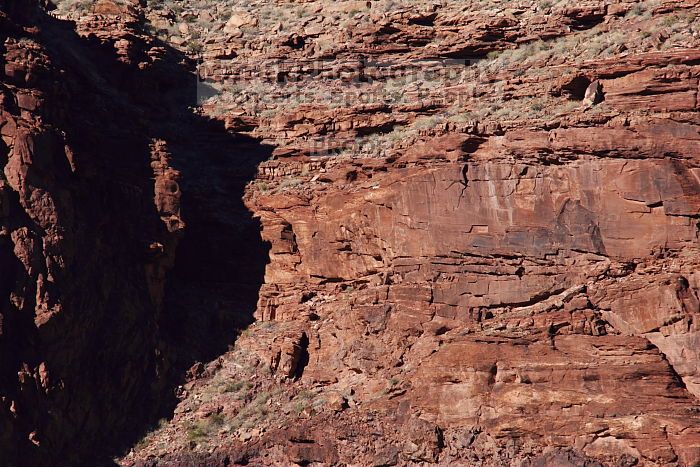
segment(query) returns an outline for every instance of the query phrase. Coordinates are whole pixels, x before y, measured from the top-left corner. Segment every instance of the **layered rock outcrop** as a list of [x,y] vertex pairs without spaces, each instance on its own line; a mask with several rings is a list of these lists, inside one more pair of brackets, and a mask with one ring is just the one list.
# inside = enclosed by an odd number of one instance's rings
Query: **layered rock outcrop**
[[[119,461],[125,465],[338,464],[385,465],[695,465],[700,457],[700,379],[697,354],[699,300],[700,136],[699,104],[700,44],[695,2],[592,2],[574,7],[564,2],[459,3],[337,2],[238,2],[212,5],[183,1],[174,6],[101,1],[82,13],[59,7],[55,15],[74,19],[82,40],[53,20],[32,29],[19,3],[6,1],[6,122],[2,129],[8,154],[0,213],[7,219],[5,256],[18,272],[0,277],[8,299],[2,314],[4,415],[3,444],[22,439],[28,451],[69,457],[96,439],[98,422],[123,431],[124,415],[152,396],[169,392],[160,375],[192,362],[173,414]],[[200,113],[219,120],[177,113],[193,103],[172,80],[175,60],[185,60],[164,43],[153,42],[140,26],[146,17],[152,33],[200,61]],[[108,49],[119,78],[145,76],[142,87],[117,86],[107,73],[86,71]],[[242,332],[229,352],[205,364],[247,319],[248,304],[257,301],[256,323]],[[172,276],[165,278],[184,221],[192,234],[181,242]],[[75,383],[85,371],[95,373],[90,387]],[[94,435],[69,449],[79,430]],[[94,139],[80,142],[76,132],[84,127]],[[60,76],[69,89],[46,88]],[[70,82],[85,84],[90,93],[71,90]],[[246,136],[234,137],[220,129],[223,125]]]
[[[693,155],[698,153],[696,129],[654,122],[654,146],[674,145],[665,151],[678,157],[658,157],[654,149],[643,159],[646,127],[600,129],[588,140],[561,129],[546,133],[521,132],[488,139],[461,164],[446,162],[379,172],[358,163],[353,168],[358,175],[352,182],[336,171],[342,190],[328,189],[321,195],[275,195],[254,197],[273,250],[257,317],[264,321],[310,321],[302,328],[309,340],[309,363],[302,379],[313,385],[337,387],[371,398],[390,377],[405,383],[399,395],[390,397],[398,405],[405,400],[420,417],[442,427],[479,427],[496,438],[539,439],[545,445],[574,446],[587,455],[612,464],[624,456],[659,464],[675,462],[690,466],[698,458],[697,375],[693,361],[697,306],[697,246],[698,182]],[[526,162],[529,156],[551,147],[550,154],[572,154],[558,166]],[[665,125],[688,137],[662,140]],[[465,173],[466,185],[454,183]]]
[[[578,6],[524,2],[504,7],[486,2],[463,6],[421,3],[408,8],[374,1],[344,16],[345,5],[322,11],[320,1],[303,5],[309,15],[272,25],[271,3],[260,2],[256,21],[233,28],[211,28],[202,49],[203,73],[214,84],[237,83],[203,105],[204,110],[225,118],[229,126],[277,144],[274,160],[261,163],[258,178],[246,191],[246,204],[260,217],[271,251],[256,315],[259,321],[238,340],[235,351],[212,364],[200,379],[191,382],[172,422],[146,439],[150,444],[124,460],[141,465],[182,465],[193,461],[222,465],[233,462],[393,465],[417,462],[482,465],[694,465],[700,457],[696,352],[698,302],[698,219],[700,212],[698,81],[700,75],[695,4],[688,2],[599,2]],[[156,8],[151,17],[164,31],[168,16]],[[327,45],[324,38],[339,26],[343,38]],[[251,381],[251,387],[228,387],[226,381]]]

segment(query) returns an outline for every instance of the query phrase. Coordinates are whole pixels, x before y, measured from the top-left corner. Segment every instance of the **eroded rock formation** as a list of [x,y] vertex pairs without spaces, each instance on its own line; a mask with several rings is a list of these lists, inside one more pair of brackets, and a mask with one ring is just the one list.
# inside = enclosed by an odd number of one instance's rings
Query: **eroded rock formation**
[[[0,167],[0,397],[0,465],[94,465],[112,457],[176,401],[173,389],[185,367],[223,352],[234,331],[220,322],[246,321],[240,302],[234,318],[226,311],[179,306],[168,282],[169,271],[189,270],[187,256],[176,262],[175,252],[186,230],[181,205],[199,212],[200,196],[217,202],[209,187],[183,197],[181,170],[187,172],[207,157],[193,133],[218,138],[218,146],[234,157],[236,148],[248,146],[248,158],[260,157],[255,144],[231,137],[220,125],[192,113],[189,107],[196,99],[196,83],[189,60],[145,33],[138,3],[128,5],[99,2],[90,23],[93,34],[76,34],[75,24],[51,18],[38,2],[7,0],[0,2]],[[259,228],[247,214],[236,217],[230,206],[246,213],[241,201],[229,201],[216,212],[239,230],[219,245],[224,250],[252,227],[255,237],[245,247],[254,253]],[[244,184],[253,165],[238,163],[229,168],[228,188]],[[185,236],[185,254],[200,240]],[[196,215],[195,237],[208,215]],[[208,340],[195,338],[201,327],[208,330]],[[229,251],[218,254],[222,261],[229,261]],[[255,276],[248,262],[249,282]],[[197,314],[197,327],[188,316]]]
[[[216,83],[232,79],[240,88],[229,97],[230,87],[204,104],[204,110],[221,115],[231,127],[275,142],[275,159],[261,164],[258,177],[246,192],[246,204],[260,217],[271,251],[256,316],[259,322],[238,339],[236,348],[190,384],[172,423],[149,437],[150,446],[135,453],[139,465],[242,462],[389,465],[417,462],[482,465],[694,465],[700,458],[697,339],[700,192],[698,96],[699,58],[695,20],[682,34],[674,22],[698,13],[691,2],[599,2],[578,6],[524,2],[502,6],[486,2],[464,6],[420,3],[412,7],[373,2],[321,9],[322,2],[308,2],[298,24],[291,14],[280,26],[269,19],[288,12],[260,1],[245,24],[211,30],[202,52],[205,77]],[[156,7],[149,18],[166,28],[168,13]],[[342,37],[331,44],[323,42],[336,26]],[[226,381],[251,381],[251,387],[226,387]],[[296,104],[286,98],[297,93],[312,97]]]
[[[6,1],[3,20],[7,28],[3,135],[8,153],[0,213],[6,221],[4,257],[18,272],[0,275],[8,299],[2,314],[3,444],[20,438],[28,448],[69,457],[68,444],[78,432],[65,429],[65,420],[81,420],[80,431],[92,433],[98,421],[118,430],[124,427],[123,412],[168,389],[153,372],[177,357],[143,358],[143,351],[169,356],[173,346],[186,348],[178,363],[192,363],[173,414],[121,459],[124,465],[339,464],[382,465],[696,465],[700,457],[700,377],[698,364],[700,161],[698,5],[689,1],[535,2],[413,2],[259,2],[144,4],[103,0],[83,12],[58,9],[55,15],[75,19],[81,40],[54,19],[32,28],[19,3]],[[145,34],[144,17],[152,33],[201,61],[199,92],[215,94],[202,102],[200,113],[218,120],[204,125],[201,116],[178,117],[168,132],[162,118],[194,103],[166,79],[182,56]],[[84,66],[107,49],[123,73],[114,82]],[[248,305],[257,300],[256,323],[242,332],[229,352],[206,364],[247,319]],[[47,422],[41,410],[22,413],[28,403],[53,404],[65,418]],[[183,221],[192,234],[180,243],[173,275],[166,275]],[[114,83],[142,74],[155,79],[127,91]],[[75,82],[94,92],[53,89],[47,84]],[[73,389],[85,371],[96,371],[95,385]],[[220,131],[222,125],[277,148],[262,149],[254,139]],[[77,413],[67,396],[82,398]],[[90,138],[81,142],[77,132],[85,127]]]
[[[148,405],[166,362],[160,357],[158,325],[162,308],[165,272],[172,266],[174,252],[183,223],[180,216],[176,171],[169,167],[167,150],[155,141],[134,122],[137,112],[123,91],[105,80],[103,72],[117,69],[107,56],[95,61],[92,49],[84,45],[68,26],[49,20],[33,2],[4,1],[0,6],[2,57],[2,102],[0,111],[3,174],[0,178],[0,249],[2,253],[0,355],[2,457],[4,465],[37,465],[60,459],[67,463],[87,458],[95,442],[110,443],[132,427],[126,413],[152,413]],[[104,427],[114,429],[115,439],[105,440]]]

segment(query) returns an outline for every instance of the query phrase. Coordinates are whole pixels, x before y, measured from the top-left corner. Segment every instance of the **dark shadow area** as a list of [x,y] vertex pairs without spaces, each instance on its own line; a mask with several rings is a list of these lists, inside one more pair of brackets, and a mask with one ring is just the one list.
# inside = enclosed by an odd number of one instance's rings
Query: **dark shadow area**
[[[168,45],[130,34],[125,36],[133,45],[121,59],[109,37],[78,37],[72,24],[38,13],[17,19],[26,24],[35,23],[41,31],[36,37],[53,65],[64,73],[41,76],[31,86],[47,97],[42,112],[43,126],[69,143],[77,170],[38,176],[32,183],[61,199],[57,207],[66,232],[64,244],[71,259],[62,276],[56,278],[54,296],[59,297],[63,310],[38,330],[29,318],[14,326],[15,316],[33,317],[33,303],[27,302],[22,310],[14,310],[9,302],[0,303],[0,351],[0,389],[23,408],[16,422],[0,419],[0,465],[110,465],[111,459],[138,441],[159,418],[171,416],[177,400],[174,394],[187,369],[197,362],[206,362],[225,352],[234,343],[238,330],[252,323],[270,247],[260,239],[261,225],[242,202],[246,184],[256,176],[258,163],[269,158],[273,149],[252,138],[227,131],[222,123],[196,114],[197,82],[191,61]],[[182,233],[168,232],[154,203],[154,173],[151,165],[152,145],[155,140],[166,141],[171,166],[180,172],[181,213],[186,226]],[[34,277],[17,283],[22,264],[13,264],[12,244],[0,238],[0,290],[3,301],[13,291],[29,296],[37,291]],[[51,371],[51,387],[46,390],[17,383],[18,365],[36,367],[44,361]],[[55,158],[67,158],[59,138],[43,149]],[[26,9],[22,1],[4,0],[0,4],[7,11]],[[30,218],[17,218],[39,237],[43,233]],[[154,241],[174,254],[152,255]],[[161,49],[157,61],[147,55],[154,45]],[[168,270],[164,284],[152,270]],[[40,444],[28,442],[31,430],[36,430]],[[10,217],[23,212],[17,199]]]
[[304,370],[309,364],[310,357],[308,349],[309,345],[309,339],[306,333],[303,333],[299,344],[300,346],[300,356],[295,369],[293,377],[298,380],[303,376]]
[[258,163],[271,157],[271,148],[259,145],[256,140],[228,134],[221,123],[203,120],[199,117],[190,117],[186,132],[170,140],[173,164],[182,174],[182,209],[187,226],[177,252],[175,264],[167,282],[163,331],[171,340],[181,360],[180,370],[197,361],[205,362],[223,353],[234,340],[237,331],[252,323],[268,258],[269,246],[260,239],[261,228],[259,220],[253,217],[242,201],[246,184],[255,177]]
[[569,99],[571,100],[580,101],[584,99],[585,95],[587,89],[591,83],[591,80],[587,77],[583,75],[575,75],[569,82],[564,84],[561,88],[561,93]]

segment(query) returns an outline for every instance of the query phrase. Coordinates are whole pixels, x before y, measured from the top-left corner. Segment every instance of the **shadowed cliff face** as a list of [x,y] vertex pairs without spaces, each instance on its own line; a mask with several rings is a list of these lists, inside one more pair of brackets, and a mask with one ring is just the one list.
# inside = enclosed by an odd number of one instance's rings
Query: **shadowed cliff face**
[[[142,34],[138,16],[121,16],[111,37],[78,37],[72,24],[52,19],[30,1],[0,1],[0,39],[3,68],[0,72],[0,166],[0,360],[0,451],[3,465],[48,465],[104,462],[175,405],[175,386],[191,364],[218,356],[235,338],[236,327],[251,320],[266,256],[258,225],[240,201],[245,184],[254,174],[258,162],[267,158],[269,150],[248,137],[234,137],[220,125],[190,112],[196,97],[196,81],[184,56]],[[212,283],[241,297],[233,306],[219,306],[206,300]]]

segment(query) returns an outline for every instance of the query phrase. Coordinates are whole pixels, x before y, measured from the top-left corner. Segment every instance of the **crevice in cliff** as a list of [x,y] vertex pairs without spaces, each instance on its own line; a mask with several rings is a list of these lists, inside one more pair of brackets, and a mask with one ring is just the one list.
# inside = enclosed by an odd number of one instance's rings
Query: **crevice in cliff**
[[298,360],[294,369],[294,379],[300,379],[303,375],[305,369],[309,363],[310,359],[309,348],[309,340],[308,336],[306,332],[303,332],[299,342],[299,355]]
[[[260,224],[245,207],[242,200],[246,183],[254,177],[258,163],[268,158],[272,151],[249,138],[228,135],[228,140],[210,144],[211,135],[227,135],[226,130],[216,122],[209,122],[195,139],[175,141],[171,146],[173,164],[183,174],[182,203],[183,215],[188,226],[179,248],[166,295],[166,326],[176,334],[177,348],[186,343],[190,350],[199,349],[192,358],[201,361],[206,361],[225,351],[232,342],[236,331],[251,323],[268,258],[269,246],[260,239]],[[190,128],[196,128],[197,122],[192,122]]]
[[529,299],[517,302],[514,302],[491,304],[483,306],[484,309],[498,309],[506,307],[521,308],[533,307],[548,301],[560,295],[565,298],[568,291],[564,286],[558,286],[549,290],[538,293],[534,295]]

